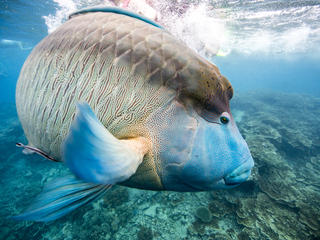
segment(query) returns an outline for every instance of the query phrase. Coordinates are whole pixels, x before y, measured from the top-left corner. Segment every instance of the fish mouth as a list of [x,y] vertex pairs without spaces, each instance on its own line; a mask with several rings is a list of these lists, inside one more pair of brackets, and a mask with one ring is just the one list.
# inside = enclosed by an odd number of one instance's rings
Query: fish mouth
[[249,159],[235,169],[230,173],[223,177],[223,182],[224,180],[225,185],[230,186],[236,186],[244,182],[248,179],[251,174],[251,170],[254,164],[252,158],[249,158]]
[[231,186],[237,186],[241,184],[243,182],[231,182],[227,179],[225,177],[221,180],[223,180],[224,185],[229,186],[233,187]]
[[238,186],[242,183],[248,180],[248,179],[251,174],[251,170],[254,165],[253,159],[250,155],[243,163],[236,168],[231,171],[233,172],[230,172],[213,181],[207,182],[200,182],[186,181],[186,179],[180,179],[182,184],[184,185],[184,189],[188,190],[189,191],[205,191],[219,189],[230,189],[234,188]]
[[[199,191],[204,191],[220,189],[230,189],[238,186],[242,183],[247,180],[247,178],[241,181],[233,181],[236,179],[226,178],[228,177],[224,177],[214,182],[210,183],[210,185],[195,184],[188,182],[183,182],[183,183],[188,190],[193,192],[194,191],[198,192]],[[248,173],[248,177],[250,174],[251,173]]]

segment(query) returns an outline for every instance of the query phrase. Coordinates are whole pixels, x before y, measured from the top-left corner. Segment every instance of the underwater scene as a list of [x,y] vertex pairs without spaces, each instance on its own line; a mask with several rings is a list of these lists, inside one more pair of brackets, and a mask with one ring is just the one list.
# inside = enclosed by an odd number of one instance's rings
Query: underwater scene
[[[140,240],[163,239],[261,240],[320,240],[320,2],[316,0],[189,0],[6,0],[0,0],[0,151],[0,239],[136,239]],[[32,92],[42,84],[39,75],[45,75],[42,80],[54,78],[68,70],[39,71],[46,61],[58,63],[65,57],[78,56],[75,62],[90,62],[92,53],[83,55],[69,54],[74,42],[63,44],[70,39],[90,39],[80,31],[92,24],[99,26],[99,17],[110,13],[110,23],[118,33],[114,41],[121,42],[121,31],[133,32],[140,26],[149,30],[142,33],[147,36],[150,32],[162,33],[163,51],[175,52],[173,65],[182,64],[173,71],[179,72],[179,85],[174,80],[165,82],[166,87],[154,93],[147,87],[136,95],[147,96],[147,108],[135,108],[135,112],[148,112],[156,110],[150,123],[142,117],[133,124],[125,124],[111,117],[110,123],[101,124],[98,120],[105,116],[100,111],[106,104],[112,109],[137,96],[127,90],[113,94],[115,100],[105,101],[100,91],[79,93],[68,93],[69,84],[61,97],[59,87],[50,86],[47,91]],[[150,165],[141,163],[151,160],[143,141],[137,145],[133,136],[137,132],[143,135],[149,128],[156,133],[150,148],[156,146],[154,152],[167,161],[179,159],[184,168],[163,168],[160,184],[150,175],[128,179],[135,172],[140,173]],[[194,163],[178,150],[192,141],[183,130],[193,128],[190,115],[194,116],[203,132],[192,147],[192,156],[198,160]],[[51,129],[60,132],[57,142],[50,142],[50,128],[60,119],[59,113],[70,101],[73,106],[73,113],[65,112],[63,119],[70,119],[69,123]],[[103,165],[96,156],[119,156],[122,176]],[[104,132],[99,140],[117,150],[106,152],[94,146],[94,131]],[[88,85],[98,71],[91,72],[84,67],[77,87]],[[205,150],[205,156],[225,156],[222,162],[209,163],[195,155]],[[196,75],[188,63],[198,58],[201,66],[206,66],[200,75]],[[221,127],[233,125],[226,142],[220,141]],[[203,76],[207,69],[215,69],[210,82],[188,76]],[[212,115],[199,107],[209,94],[213,101],[209,109]],[[179,104],[173,105],[166,110],[165,99],[179,99]],[[171,64],[163,63],[163,74],[170,75]],[[58,56],[53,47],[57,39],[63,39],[57,49],[63,53]],[[87,101],[89,105],[79,104],[71,99],[77,94],[78,98]],[[121,25],[124,18],[134,22],[130,28]],[[139,59],[143,59],[150,45],[145,44]],[[97,169],[111,177],[102,179],[97,173]],[[121,87],[120,76],[116,87],[110,90],[111,94]],[[60,142],[68,135],[64,148],[60,152]],[[158,64],[156,60],[148,62],[148,69]],[[94,162],[78,161],[84,155]],[[208,177],[215,178],[216,184],[205,182]],[[206,83],[208,87],[199,88],[195,82]],[[91,21],[80,20],[94,15],[98,16]],[[50,53],[41,55],[44,48],[53,49]],[[145,79],[137,77],[133,88]],[[134,112],[131,118],[124,118],[126,123],[137,117]],[[90,9],[74,14],[69,21],[69,15],[82,9]],[[56,116],[48,114],[50,108],[55,109]],[[197,104],[187,104],[196,97]],[[180,96],[180,91],[187,96],[186,100]],[[133,173],[122,173],[129,168]],[[61,164],[59,158],[68,159]],[[109,60],[100,64],[105,67]],[[154,168],[161,169],[156,162]],[[124,59],[115,58],[117,63]],[[133,160],[128,164],[126,157]],[[234,157],[228,163],[229,155]],[[46,42],[41,40],[49,35]],[[166,127],[169,133],[163,133]],[[152,39],[152,34],[145,38]],[[227,78],[221,77],[217,71]],[[29,55],[29,60],[23,65]]]

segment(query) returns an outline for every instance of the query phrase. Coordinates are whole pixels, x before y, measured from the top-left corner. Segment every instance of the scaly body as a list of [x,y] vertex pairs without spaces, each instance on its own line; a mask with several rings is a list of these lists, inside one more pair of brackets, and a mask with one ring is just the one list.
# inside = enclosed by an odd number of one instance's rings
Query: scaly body
[[[149,133],[153,129],[145,129],[149,117],[161,107],[169,104],[176,96],[176,89],[185,87],[187,81],[190,88],[197,83],[191,81],[202,76],[204,70],[213,72],[214,81],[209,79],[212,85],[221,78],[219,71],[213,65],[209,65],[205,60],[200,58],[192,51],[166,31],[133,18],[117,14],[97,12],[74,17],[43,40],[35,48],[26,62],[21,72],[16,91],[17,110],[30,145],[37,147],[57,159],[61,159],[61,144],[67,135],[76,110],[76,102],[87,101],[99,119],[108,130],[120,139],[141,136],[150,137]],[[158,176],[161,166],[155,159],[158,155],[154,153],[147,156],[141,168],[147,171],[154,170],[153,177],[149,177],[143,173],[143,182],[155,182],[153,188],[162,188]],[[211,67],[205,70],[206,65]]]

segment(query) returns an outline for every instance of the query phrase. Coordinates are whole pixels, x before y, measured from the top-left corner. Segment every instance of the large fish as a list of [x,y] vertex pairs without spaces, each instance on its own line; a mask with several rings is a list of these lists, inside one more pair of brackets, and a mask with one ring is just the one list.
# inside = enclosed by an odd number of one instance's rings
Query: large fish
[[17,144],[28,152],[35,152],[51,160],[64,162],[74,175],[57,180],[45,187],[41,194],[24,214],[14,217],[18,219],[44,221],[54,220],[82,205],[102,195],[113,183],[142,189],[184,191],[203,191],[237,186],[249,177],[254,162],[247,145],[238,130],[230,111],[229,102],[233,94],[232,86],[226,78],[221,75],[217,67],[198,55],[156,23],[137,14],[116,8],[92,8],[73,13],[69,20],[40,42],[33,50],[22,68],[16,90],[16,102],[18,114],[28,141],[28,145]]

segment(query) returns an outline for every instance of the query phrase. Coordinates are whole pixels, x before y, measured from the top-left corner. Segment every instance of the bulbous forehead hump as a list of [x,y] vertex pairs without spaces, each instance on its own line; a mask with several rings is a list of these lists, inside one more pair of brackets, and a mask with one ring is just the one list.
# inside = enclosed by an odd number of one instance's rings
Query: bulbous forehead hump
[[195,100],[206,108],[210,110],[217,112],[215,113],[229,112],[229,101],[233,95],[233,89],[228,79],[221,74],[217,66],[198,56],[199,57],[194,58],[192,63],[189,64],[189,67],[180,72],[178,81],[180,82],[180,88],[177,88],[178,92],[181,96],[185,96],[190,97]]
[[[136,18],[125,15],[106,12],[88,12],[73,16],[55,35],[59,34],[59,39],[62,40],[67,35],[71,36],[76,35],[75,41],[83,42],[84,48],[92,46],[99,56],[114,60],[112,64],[128,67],[132,75],[136,75],[143,76],[143,80],[154,88],[158,88],[165,86],[176,91],[178,97],[183,96],[187,96],[195,100],[201,104],[208,106],[217,112],[228,111],[229,105],[229,99],[231,99],[233,92],[231,85],[227,79],[221,75],[219,70],[216,66],[200,56],[182,42],[163,29]],[[115,33],[112,37],[108,37],[111,33]],[[74,45],[71,40],[69,45]],[[71,34],[72,32],[76,32],[77,34]]]

